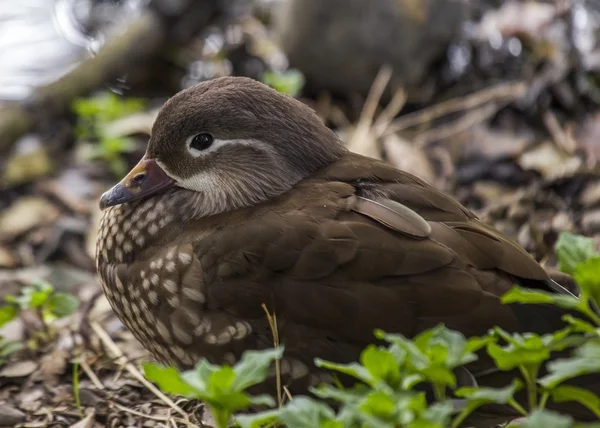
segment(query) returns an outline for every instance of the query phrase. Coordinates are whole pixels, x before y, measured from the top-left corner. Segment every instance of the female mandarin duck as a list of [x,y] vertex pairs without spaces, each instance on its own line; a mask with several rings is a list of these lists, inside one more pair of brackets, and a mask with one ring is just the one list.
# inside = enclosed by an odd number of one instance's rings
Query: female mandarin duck
[[[496,324],[509,331],[551,332],[562,326],[560,310],[542,306],[501,305],[500,298],[514,283],[564,294],[568,292],[550,279],[540,265],[513,241],[479,221],[468,209],[418,178],[377,160],[350,153],[309,107],[254,80],[230,76],[203,83],[176,94],[160,109],[145,156],[121,182],[101,197],[104,212],[97,247],[97,267],[106,296],[120,318],[159,361],[187,368],[203,357],[214,363],[234,363],[244,350],[273,347],[272,335],[262,304],[277,315],[280,341],[286,345],[282,369],[283,382],[293,391],[301,391],[323,378],[312,364],[314,357],[341,362],[355,361],[363,348],[374,341],[375,328],[410,336],[441,323],[466,335],[481,335]],[[493,370],[489,360],[482,359],[468,367],[472,377],[483,383]]]

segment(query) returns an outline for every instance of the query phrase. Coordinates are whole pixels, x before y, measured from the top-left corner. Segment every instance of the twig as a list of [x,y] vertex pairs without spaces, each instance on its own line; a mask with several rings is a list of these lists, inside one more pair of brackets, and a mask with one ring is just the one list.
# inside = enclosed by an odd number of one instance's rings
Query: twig
[[154,385],[148,381],[132,363],[128,362],[125,356],[119,347],[114,342],[100,324],[94,321],[90,324],[92,329],[109,351],[116,359],[117,364],[124,366],[127,371],[157,397],[169,406],[183,417],[187,424],[191,424],[189,417],[186,412],[182,410],[179,406],[163,393]]
[[499,101],[510,102],[522,96],[527,91],[527,86],[525,82],[513,82],[496,85],[465,96],[452,99],[415,112],[404,115],[391,123],[389,127],[385,130],[384,135],[388,135],[416,125],[426,123],[451,113],[468,110],[493,101]]
[[105,387],[98,377],[93,371],[90,366],[85,359],[80,357],[80,363],[79,361],[80,366],[94,385],[97,389],[101,389],[99,390],[105,389]]
[[[184,421],[168,416],[157,416],[145,414],[141,412],[135,410],[119,404],[116,402],[112,401],[111,404],[118,409],[127,413],[147,419],[162,422],[171,422],[169,421],[187,423],[190,421]],[[197,425],[191,424],[190,426],[195,426]]]
[[394,92],[392,99],[377,118],[373,126],[374,133],[377,137],[381,137],[390,124],[405,105],[407,97],[404,89],[400,88]]
[[576,144],[574,140],[561,126],[555,114],[549,110],[544,113],[542,117],[544,124],[551,136],[553,141],[558,148],[566,153],[571,154],[575,152],[576,148]]
[[373,123],[374,117],[378,106],[385,89],[392,76],[392,68],[387,65],[381,68],[374,81],[370,89],[362,109],[360,117],[356,126],[348,142],[347,146],[349,150],[358,153],[375,157],[380,157],[373,145],[375,138],[369,138],[370,130]]
[[416,136],[414,140],[419,147],[423,147],[432,141],[436,141],[448,138],[461,132],[465,131],[475,125],[482,122],[492,116],[507,103],[498,104],[494,103],[473,111],[465,115],[459,119],[446,125],[426,131]]

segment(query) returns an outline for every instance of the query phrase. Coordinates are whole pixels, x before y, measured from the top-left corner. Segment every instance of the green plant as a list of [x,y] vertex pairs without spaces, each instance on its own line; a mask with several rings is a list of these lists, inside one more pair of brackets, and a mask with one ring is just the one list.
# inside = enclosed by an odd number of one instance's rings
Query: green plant
[[[318,367],[355,381],[351,388],[326,384],[312,389],[313,397],[297,396],[283,406],[256,413],[238,415],[235,422],[243,428],[268,427],[284,425],[293,428],[361,428],[366,427],[457,428],[481,406],[494,403],[510,406],[523,416],[522,427],[568,428],[600,426],[596,424],[578,424],[569,416],[558,414],[545,408],[549,402],[575,401],[586,407],[600,419],[600,398],[591,391],[565,383],[571,379],[588,373],[600,373],[600,324],[596,309],[600,301],[600,256],[587,238],[563,233],[558,241],[556,249],[561,269],[574,275],[581,287],[581,297],[563,296],[515,287],[502,298],[504,303],[541,304],[555,305],[579,314],[581,318],[565,314],[566,327],[551,334],[509,333],[497,327],[489,331],[486,336],[468,338],[441,325],[423,332],[412,339],[379,331],[374,333],[386,346],[371,345],[364,349],[358,362],[341,364],[320,360],[314,361]],[[253,401],[243,392],[246,387],[264,381],[268,365],[282,354],[278,351],[247,352],[236,367],[210,365],[202,360],[193,371],[181,374],[172,368],[145,367],[147,378],[156,381],[164,391],[206,400],[220,427],[226,427],[234,412],[246,409]],[[457,385],[456,370],[477,359],[482,351],[491,357],[498,370],[515,372],[521,376],[502,388],[495,388]],[[527,394],[527,406],[520,405],[513,396],[524,387]],[[569,357],[549,361],[552,352],[568,353],[572,351]],[[247,369],[253,382],[235,382]],[[434,402],[428,402],[423,387],[430,387],[435,398]],[[273,407],[275,401],[260,396],[256,402]],[[545,363],[549,373],[540,377],[540,369]],[[337,403],[336,411],[327,403]],[[258,365],[262,370],[249,370]]]
[[80,138],[98,140],[92,147],[88,155],[90,159],[100,159],[107,163],[115,175],[119,177],[123,176],[128,169],[122,155],[134,151],[136,146],[134,141],[130,138],[110,134],[107,125],[119,118],[141,111],[145,108],[145,101],[135,98],[122,98],[111,92],[105,92],[95,97],[74,100],[72,108],[79,118],[75,130],[76,135]]
[[300,71],[294,69],[290,69],[280,73],[270,71],[264,72],[261,78],[262,82],[270,86],[279,92],[289,95],[293,97],[297,96],[304,85],[305,79],[303,75]]
[[269,368],[274,360],[281,358],[284,349],[280,348],[261,351],[248,351],[243,354],[239,362],[232,367],[228,365],[219,366],[211,364],[204,360],[200,361],[194,369],[180,373],[172,367],[163,367],[153,364],[144,364],[144,370],[145,376],[159,385],[165,392],[203,400],[208,406],[219,428],[227,427],[235,411],[246,409],[251,405],[274,406],[275,402],[271,397],[266,395],[252,396],[244,392],[250,387],[266,380]]
[[19,295],[9,295],[4,297],[4,305],[0,307],[0,327],[10,321],[17,317],[22,310],[31,310],[38,315],[43,327],[46,336],[50,336],[51,332],[49,326],[54,320],[65,317],[76,311],[79,306],[79,300],[74,296],[67,293],[56,292],[51,285],[43,281],[39,281],[29,286],[24,287]]

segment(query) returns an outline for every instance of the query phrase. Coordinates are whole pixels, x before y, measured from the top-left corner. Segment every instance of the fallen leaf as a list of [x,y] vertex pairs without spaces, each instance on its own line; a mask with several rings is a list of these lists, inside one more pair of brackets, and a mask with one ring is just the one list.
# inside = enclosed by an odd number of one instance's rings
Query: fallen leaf
[[20,235],[36,227],[47,225],[57,220],[60,214],[59,210],[47,200],[38,197],[28,196],[19,199],[0,214],[0,241],[7,242]]
[[9,364],[0,370],[0,378],[17,378],[29,376],[31,374],[38,368],[38,364],[33,361],[29,360],[20,361]]

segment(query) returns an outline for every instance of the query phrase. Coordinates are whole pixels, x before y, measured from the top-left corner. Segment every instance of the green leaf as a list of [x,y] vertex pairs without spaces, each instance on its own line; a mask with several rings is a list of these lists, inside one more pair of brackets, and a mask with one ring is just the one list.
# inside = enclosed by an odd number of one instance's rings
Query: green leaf
[[550,373],[539,380],[540,384],[547,389],[552,389],[561,383],[567,380],[581,375],[600,372],[600,343],[597,341],[590,341],[575,350],[575,356],[567,359],[559,359],[548,363],[548,369]]
[[590,391],[582,388],[566,385],[562,385],[555,388],[551,393],[552,399],[556,402],[563,402],[574,401],[578,402],[587,408],[599,418],[600,418],[600,399],[597,395]]
[[315,365],[318,367],[343,373],[354,377],[364,382],[370,384],[374,384],[375,380],[369,371],[363,366],[357,363],[344,364],[340,364],[322,360],[316,357],[315,361]]
[[193,370],[189,370],[182,373],[181,376],[182,380],[196,390],[207,394],[209,390],[210,379],[213,373],[220,369],[222,367],[210,363],[206,360],[202,359],[196,365]]
[[394,386],[398,384],[400,380],[400,373],[399,364],[391,353],[386,349],[373,345],[369,345],[361,354],[361,362],[373,377],[375,379],[387,382],[389,385]]
[[561,232],[555,246],[555,251],[557,255],[559,263],[559,269],[564,272],[573,275],[578,265],[587,261],[588,259],[600,256],[600,253],[596,252],[596,247],[593,239],[578,235],[573,234],[569,232]]
[[505,304],[515,303],[530,304],[552,304],[564,309],[577,309],[581,306],[581,301],[573,296],[561,295],[554,293],[525,289],[514,285],[514,287],[502,296],[501,302]]
[[[444,427],[449,426],[449,421],[454,411],[454,407],[450,401],[446,401],[444,402],[438,402],[432,405],[423,412],[421,418],[431,423],[435,426]],[[425,425],[417,425],[420,427]]]
[[294,97],[298,95],[305,82],[305,78],[300,71],[294,69],[290,69],[284,72],[279,73],[268,71],[263,74],[261,79],[263,83],[267,84],[277,91]]
[[561,318],[569,324],[573,332],[583,333],[594,334],[598,335],[598,332],[594,325],[588,322],[578,318],[576,318],[571,315],[566,315]]
[[150,363],[145,363],[143,366],[144,374],[147,379],[157,384],[163,392],[170,394],[175,394],[190,397],[196,397],[196,391],[182,379],[178,371],[172,367],[165,367]]
[[1,327],[5,324],[11,321],[16,317],[18,313],[18,308],[14,305],[11,304],[0,307],[0,327]]
[[468,399],[469,405],[473,404],[477,407],[486,404],[496,403],[497,404],[505,404],[509,402],[517,391],[522,388],[523,384],[518,380],[514,380],[512,384],[502,388],[474,387],[466,387],[460,388],[455,391],[455,395],[458,397],[463,397]]
[[268,369],[275,360],[281,358],[285,349],[281,345],[279,348],[259,351],[248,351],[244,352],[240,360],[234,367],[235,379],[232,388],[236,390],[242,390],[259,383],[263,382],[268,377]]
[[208,390],[213,394],[224,394],[234,390],[239,391],[243,390],[243,388],[238,389],[233,387],[236,376],[236,374],[233,368],[229,366],[220,366],[216,371],[212,372],[209,378],[208,385]]
[[382,420],[392,422],[393,417],[396,409],[396,404],[394,399],[383,391],[373,391],[366,397],[359,407],[361,411]]
[[74,296],[70,294],[60,292],[56,292],[51,295],[46,302],[45,308],[56,317],[61,318],[69,315],[73,313],[78,310],[79,306],[79,300]]
[[16,297],[16,302],[20,305],[22,309],[32,309],[42,307],[46,302],[48,298],[53,291],[53,287],[49,284],[44,282],[39,282],[30,286],[24,287],[20,296]]
[[311,392],[316,396],[322,399],[338,401],[338,402],[349,405],[354,405],[364,398],[371,390],[370,388],[363,384],[359,384],[351,388],[341,389],[327,384],[323,384],[316,388],[311,388]]
[[538,428],[542,427],[547,428],[571,428],[573,424],[572,418],[552,411],[536,409],[528,416],[524,422],[519,425],[520,428]]
[[487,352],[494,360],[496,365],[499,369],[504,371],[511,370],[519,366],[537,366],[548,359],[550,355],[553,335],[540,336],[533,333],[526,333],[522,335],[516,333],[510,334],[500,328],[496,327],[489,333],[504,339],[508,344],[503,347],[495,343],[489,343],[487,346]]
[[574,278],[580,287],[583,296],[590,296],[598,306],[600,303],[600,257],[595,257],[585,261],[585,262],[578,264],[575,269]]
[[279,420],[289,428],[297,428],[318,427],[326,421],[335,419],[335,414],[331,408],[325,404],[307,397],[299,396],[293,399],[280,410]]
[[235,419],[238,425],[242,428],[258,428],[266,426],[276,426],[276,422],[277,423],[281,422],[279,418],[280,412],[279,408],[278,410],[273,410],[265,411],[253,414],[241,414],[236,416]]
[[4,342],[3,340],[0,340],[0,358],[5,358],[20,350],[24,348],[24,344],[22,342],[18,341],[8,341]]

